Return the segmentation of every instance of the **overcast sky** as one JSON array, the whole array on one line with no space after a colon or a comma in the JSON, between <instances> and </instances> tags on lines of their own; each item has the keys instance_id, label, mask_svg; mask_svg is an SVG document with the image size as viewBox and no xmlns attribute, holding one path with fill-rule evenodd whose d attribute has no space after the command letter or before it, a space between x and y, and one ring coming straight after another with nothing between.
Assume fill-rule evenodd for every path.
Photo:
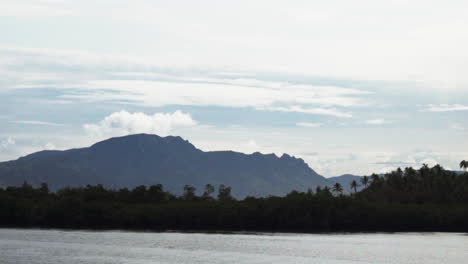
<instances>
[{"instance_id":1,"label":"overcast sky","mask_svg":"<svg viewBox=\"0 0 468 264\"><path fill-rule=\"evenodd\" d=\"M0 0L0 161L11 160L38 150L84 147L104 138L135 133L154 133L160 135L181 135L202 150L233 150L245 152L286 153L302 158L314 169L326 177L349 173L360 175L386 171L399 167L439 164L457 170L459 161L468 157L468 1L418 1L420 0L234 1L77 0Z\"/></svg>"}]
</instances>

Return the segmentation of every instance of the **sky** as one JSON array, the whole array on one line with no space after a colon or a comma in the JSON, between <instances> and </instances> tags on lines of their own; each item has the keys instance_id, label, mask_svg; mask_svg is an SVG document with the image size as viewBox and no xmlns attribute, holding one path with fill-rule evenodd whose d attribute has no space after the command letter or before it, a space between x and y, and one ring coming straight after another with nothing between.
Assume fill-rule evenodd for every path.
<instances>
[{"instance_id":1,"label":"sky","mask_svg":"<svg viewBox=\"0 0 468 264\"><path fill-rule=\"evenodd\" d=\"M460 161L468 158L468 32L468 2L419 0L236 1L81 0L0 0L0 161L12 160L39 150L85 147L109 137L140 133L181 136L203 150L233 150L248 153L287 153L303 159L316 171L326 177L350 173L358 175L387 172L398 167L419 167L423 163L457 169Z\"/></svg>"}]
</instances>

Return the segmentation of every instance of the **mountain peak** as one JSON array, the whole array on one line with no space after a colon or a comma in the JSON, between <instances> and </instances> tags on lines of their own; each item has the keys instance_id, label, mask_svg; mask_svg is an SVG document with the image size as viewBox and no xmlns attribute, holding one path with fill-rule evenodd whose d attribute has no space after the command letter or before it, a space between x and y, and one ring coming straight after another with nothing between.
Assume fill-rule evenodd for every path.
<instances>
[{"instance_id":1,"label":"mountain peak","mask_svg":"<svg viewBox=\"0 0 468 264\"><path fill-rule=\"evenodd\" d=\"M185 140L179 136L170 136L162 137L155 134L146 134L143 133L139 134L135 134L117 137L112 138L98 142L92 145L91 148L94 149L110 146L112 147L116 146L120 148L125 147L130 147L151 148L158 145L162 146L165 145L176 145L179 147L183 146L188 149L197 149L187 140Z\"/></svg>"},{"instance_id":2,"label":"mountain peak","mask_svg":"<svg viewBox=\"0 0 468 264\"><path fill-rule=\"evenodd\" d=\"M46 182L53 189L66 187L99 184L112 188L132 187L143 185L163 184L165 189L175 193L180 193L184 185L189 184L201 191L207 183L217 186L223 184L232 187L234 196L241 197L249 195L283 195L293 190L304 191L308 188L313 188L319 185L324 186L330 184L327 180L313 171L303 160L284 154L279 158L274 154L264 154L256 152L249 155L232 151L215 151L205 152L198 149L188 141L178 136L170 136L162 137L151 134L135 134L126 136L111 138L97 143L88 148L75 149L64 151L44 152L39 155L31 154L28 159L18 160L0 164L0 185L18 185L26 181L34 185Z\"/></svg>"}]
</instances>

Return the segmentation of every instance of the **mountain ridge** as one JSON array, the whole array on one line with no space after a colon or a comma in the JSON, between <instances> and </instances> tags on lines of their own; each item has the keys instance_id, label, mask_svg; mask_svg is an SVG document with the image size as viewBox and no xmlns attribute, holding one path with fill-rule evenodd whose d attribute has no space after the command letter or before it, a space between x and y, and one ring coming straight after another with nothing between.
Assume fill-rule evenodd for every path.
<instances>
[{"instance_id":1,"label":"mountain ridge","mask_svg":"<svg viewBox=\"0 0 468 264\"><path fill-rule=\"evenodd\" d=\"M0 185L18 185L26 181L34 185L44 182L48 183L52 189L56 189L71 186L77 186L99 184L113 188L130 188L141 185L163 184L167 190L180 194L185 184L194 185L201 193L205 184L219 185L224 184L232 187L234 195L238 197L252 196L284 195L292 190L305 191L309 188L320 186L330 185L328 180L314 171L303 159L284 154L280 157L274 154L263 154L259 152L248 154L232 151L202 151L186 140L178 136L161 137L157 135L143 134L136 134L127 136L110 138L96 143L89 147L72 149L60 151L42 151L30 154L15 160L0 163Z\"/></svg>"}]
</instances>

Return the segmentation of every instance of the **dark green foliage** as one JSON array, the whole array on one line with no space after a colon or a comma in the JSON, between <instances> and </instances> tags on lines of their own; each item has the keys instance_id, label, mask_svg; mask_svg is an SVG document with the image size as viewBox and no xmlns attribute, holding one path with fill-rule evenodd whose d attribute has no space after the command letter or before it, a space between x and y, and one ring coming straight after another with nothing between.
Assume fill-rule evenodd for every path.
<instances>
[{"instance_id":1,"label":"dark green foliage","mask_svg":"<svg viewBox=\"0 0 468 264\"><path fill-rule=\"evenodd\" d=\"M192 186L188 185L185 185L183 189L184 189L183 198L186 200L195 200L196 196L195 192L196 190L196 188Z\"/></svg>"},{"instance_id":2,"label":"dark green foliage","mask_svg":"<svg viewBox=\"0 0 468 264\"><path fill-rule=\"evenodd\" d=\"M468 173L458 174L445 170L439 166L431 168L425 165L419 171L409 168L396 170L383 176L373 175L361 184L366 188L351 195L342 195L342 185L333 186L333 193L328 186L305 192L292 191L284 197L271 196L262 198L248 197L242 200L235 200L231 195L231 188L223 185L219 186L216 200L211 196L215 190L214 185L206 184L203 196L197 196L193 186L185 185L183 195L176 196L164 190L163 185L141 186L130 189L109 190L100 185L75 188L65 188L55 192L50 192L47 185L43 184L36 188L26 183L19 187L0 188L0 227L42 227L65 228L120 229L182 230L232 230L317 232L324 231L457 231L464 232L468 231ZM358 182L351 187L355 190Z\"/></svg>"},{"instance_id":3,"label":"dark green foliage","mask_svg":"<svg viewBox=\"0 0 468 264\"><path fill-rule=\"evenodd\" d=\"M337 194L340 194L340 196L343 192L343 188L340 183L335 183L333 186L332 190Z\"/></svg>"},{"instance_id":4,"label":"dark green foliage","mask_svg":"<svg viewBox=\"0 0 468 264\"><path fill-rule=\"evenodd\" d=\"M206 184L205 186L205 190L202 196L205 199L209 199L213 198L211 196L213 192L214 194L215 188L214 186L210 184Z\"/></svg>"},{"instance_id":5,"label":"dark green foliage","mask_svg":"<svg viewBox=\"0 0 468 264\"><path fill-rule=\"evenodd\" d=\"M226 187L226 186L222 184L219 186L218 195L218 200L223 201L228 201L233 200L233 197L231 195L231 187Z\"/></svg>"}]
</instances>

